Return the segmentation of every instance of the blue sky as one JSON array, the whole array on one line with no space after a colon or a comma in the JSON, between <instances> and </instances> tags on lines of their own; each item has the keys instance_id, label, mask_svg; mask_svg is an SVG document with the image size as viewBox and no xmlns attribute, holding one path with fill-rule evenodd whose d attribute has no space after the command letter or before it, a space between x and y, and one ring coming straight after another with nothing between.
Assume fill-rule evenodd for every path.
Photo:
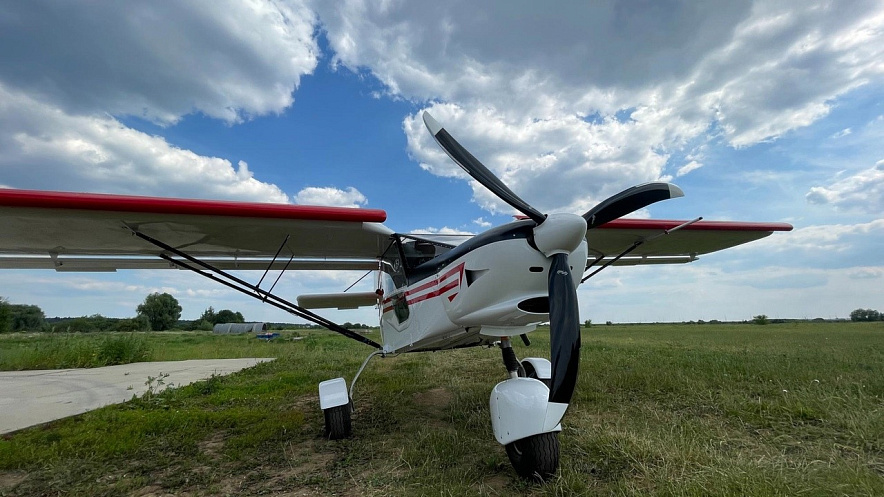
<instances>
[{"instance_id":1,"label":"blue sky","mask_svg":"<svg viewBox=\"0 0 884 497\"><path fill-rule=\"evenodd\" d=\"M434 143L420 121L420 111L428 110L515 191L542 211L583 212L611 194L638 183L665 179L679 185L687 195L636 213L640 217L790 222L796 230L679 266L608 269L580 287L581 317L595 321L678 321L702 319L748 319L759 313L777 317L844 317L859 306L883 309L884 249L884 8L879 2L796 3L764 2L598 2L550 7L508 2L351 2L179 2L161 5L14 3L0 10L0 186L19 188L356 206L386 209L389 227L398 231L479 231L511 220L512 210L465 177ZM195 318L207 307L239 309L251 320L290 320L287 315L181 272L128 271L111 274L68 274L12 270L0 272L0 294L13 302L40 305L49 316L84 315L130 316L147 293L167 290L182 302L185 318ZM343 290L361 274L288 274L279 292L287 296ZM374 310L330 312L332 319L375 322Z\"/></svg>"}]
</instances>

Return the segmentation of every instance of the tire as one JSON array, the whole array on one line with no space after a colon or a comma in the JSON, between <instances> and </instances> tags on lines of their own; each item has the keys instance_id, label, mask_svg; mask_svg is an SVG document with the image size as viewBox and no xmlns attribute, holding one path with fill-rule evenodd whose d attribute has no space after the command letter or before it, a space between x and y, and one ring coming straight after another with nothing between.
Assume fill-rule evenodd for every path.
<instances>
[{"instance_id":1,"label":"tire","mask_svg":"<svg viewBox=\"0 0 884 497\"><path fill-rule=\"evenodd\" d=\"M524 478L540 482L549 480L556 474L559 464L559 442L555 431L531 436L506 444L505 449L512 465L518 474Z\"/></svg>"},{"instance_id":2,"label":"tire","mask_svg":"<svg viewBox=\"0 0 884 497\"><path fill-rule=\"evenodd\" d=\"M324 410L325 420L325 437L331 440L338 440L348 438L352 435L351 408L350 403L345 405L329 408Z\"/></svg>"},{"instance_id":3,"label":"tire","mask_svg":"<svg viewBox=\"0 0 884 497\"><path fill-rule=\"evenodd\" d=\"M530 362L524 361L521 364L525 372L525 376L529 378L537 379L541 381L549 388L551 388L551 379L542 379L538 377L536 370Z\"/></svg>"}]
</instances>

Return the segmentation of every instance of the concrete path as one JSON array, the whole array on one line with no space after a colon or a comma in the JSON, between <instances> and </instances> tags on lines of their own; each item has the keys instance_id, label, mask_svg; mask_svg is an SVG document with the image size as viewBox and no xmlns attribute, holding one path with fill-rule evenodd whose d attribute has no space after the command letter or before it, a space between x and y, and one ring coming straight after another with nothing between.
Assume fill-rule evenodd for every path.
<instances>
[{"instance_id":1,"label":"concrete path","mask_svg":"<svg viewBox=\"0 0 884 497\"><path fill-rule=\"evenodd\" d=\"M164 388L171 384L182 386L216 375L226 375L274 358L244 358L240 359L225 359L147 362L97 368L0 372L0 433L7 433L31 426L82 413L101 407L130 400L133 395L141 395L149 388L145 384L149 377L159 377L163 375Z\"/></svg>"}]
</instances>

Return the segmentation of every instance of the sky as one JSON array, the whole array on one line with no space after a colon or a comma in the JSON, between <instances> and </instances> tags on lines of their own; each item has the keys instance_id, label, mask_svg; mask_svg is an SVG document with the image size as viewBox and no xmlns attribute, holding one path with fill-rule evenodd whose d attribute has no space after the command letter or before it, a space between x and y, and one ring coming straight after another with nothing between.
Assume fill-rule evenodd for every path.
<instances>
[{"instance_id":1,"label":"sky","mask_svg":"<svg viewBox=\"0 0 884 497\"><path fill-rule=\"evenodd\" d=\"M499 2L230 0L211 2L60 2L34 0L0 5L0 187L378 208L388 213L387 227L400 232L478 232L512 220L513 210L460 171L426 132L419 115L426 109L520 196L543 212L583 212L623 188L650 181L670 181L684 189L685 197L655 204L633 215L648 218L789 222L796 229L682 265L608 268L579 287L581 320L625 322L745 320L761 313L774 318L845 318L856 308L884 309L884 5L881 1L693 1ZM13 303L39 305L48 316L131 316L149 292L169 292L181 302L184 319L196 319L207 307L236 309L253 321L300 321L286 314L183 271L124 271L106 274L0 270L0 295ZM302 272L285 274L277 290L282 296L343 291L363 274ZM332 320L377 323L376 309L324 312ZM355 288L372 290L368 277Z\"/></svg>"}]
</instances>

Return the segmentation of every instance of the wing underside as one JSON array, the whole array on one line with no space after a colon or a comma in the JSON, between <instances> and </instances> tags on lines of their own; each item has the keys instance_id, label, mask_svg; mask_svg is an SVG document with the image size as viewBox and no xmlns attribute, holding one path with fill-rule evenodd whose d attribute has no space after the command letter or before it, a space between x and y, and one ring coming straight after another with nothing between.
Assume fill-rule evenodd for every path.
<instances>
[{"instance_id":1,"label":"wing underside","mask_svg":"<svg viewBox=\"0 0 884 497\"><path fill-rule=\"evenodd\" d=\"M379 210L195 200L167 199L108 195L0 190L0 268L51 268L61 271L112 271L118 269L148 269L171 268L176 265L157 257L167 252L134 234L139 233L173 247L181 252L208 262L221 269L359 269L377 268L377 260L389 243L391 231L379 223L385 219L385 213Z\"/></svg>"},{"instance_id":2,"label":"wing underside","mask_svg":"<svg viewBox=\"0 0 884 497\"><path fill-rule=\"evenodd\" d=\"M691 262L699 256L739 245L763 238L777 231L790 231L792 226L785 223L765 223L714 221L693 221L634 219L618 219L587 232L590 264L597 266L610 262L625 252L628 252L612 265L669 264Z\"/></svg>"}]
</instances>

